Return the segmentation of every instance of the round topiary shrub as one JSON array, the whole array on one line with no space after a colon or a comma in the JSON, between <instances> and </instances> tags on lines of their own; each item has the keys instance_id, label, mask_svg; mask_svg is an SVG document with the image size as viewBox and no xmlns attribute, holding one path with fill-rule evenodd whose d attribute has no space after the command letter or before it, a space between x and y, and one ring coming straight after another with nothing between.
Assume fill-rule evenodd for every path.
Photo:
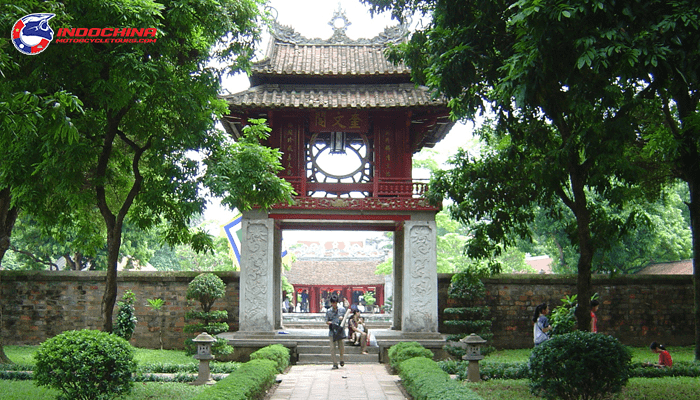
<instances>
[{"instance_id":1,"label":"round topiary shrub","mask_svg":"<svg viewBox=\"0 0 700 400\"><path fill-rule=\"evenodd\" d=\"M93 330L67 331L44 342L35 354L36 366L34 370L34 378L38 385L51 387L62 392L58 397L59 400L96 400L112 398L130 392L133 384L131 378L136 369L136 364L133 359L133 347L125 340L115 335Z\"/></svg>"},{"instance_id":2,"label":"round topiary shrub","mask_svg":"<svg viewBox=\"0 0 700 400\"><path fill-rule=\"evenodd\" d=\"M629 378L632 356L630 350L612 336L580 331L571 333L555 336L534 348L529 359L530 389L533 394L549 399L559 398L568 400L579 399L601 399L618 392L625 386Z\"/></svg>"},{"instance_id":3,"label":"round topiary shrub","mask_svg":"<svg viewBox=\"0 0 700 400\"><path fill-rule=\"evenodd\" d=\"M189 283L186 295L186 299L199 301L203 312L210 312L213 304L217 299L224 297L226 286L224 282L217 276L211 273L205 273L197 276Z\"/></svg>"}]
</instances>

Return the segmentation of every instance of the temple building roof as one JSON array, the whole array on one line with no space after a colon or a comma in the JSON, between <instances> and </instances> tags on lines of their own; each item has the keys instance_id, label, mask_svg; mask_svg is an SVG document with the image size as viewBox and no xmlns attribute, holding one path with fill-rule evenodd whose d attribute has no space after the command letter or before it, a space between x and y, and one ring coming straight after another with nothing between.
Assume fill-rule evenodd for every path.
<instances>
[{"instance_id":1,"label":"temple building roof","mask_svg":"<svg viewBox=\"0 0 700 400\"><path fill-rule=\"evenodd\" d=\"M335 32L329 39L309 39L295 32L293 28L281 25L274 21L271 25L271 37L265 57L253 65L249 77L251 86L247 91L221 96L228 102L230 113L221 120L228 132L236 138L240 136L241 126L250 117L264 117L272 110L355 109L382 110L398 109L411 111L411 136L418 139L412 143L412 151L418 151L423 147L432 147L446 135L455 123L449 119L449 109L444 98L433 95L426 86L418 86L411 82L410 69L403 64L392 64L383 53L387 45L403 42L408 36L408 28L403 25L388 27L376 37L369 39L351 39L344 33L350 24L342 10L338 9L329 23Z\"/></svg>"},{"instance_id":2,"label":"temple building roof","mask_svg":"<svg viewBox=\"0 0 700 400\"><path fill-rule=\"evenodd\" d=\"M342 286L353 285L378 285L386 283L383 275L374 275L377 265L382 261L376 260L351 260L341 261L330 259L326 260L299 260L293 263L290 270L282 272L287 278L290 284L295 285L338 285Z\"/></svg>"},{"instance_id":3,"label":"temple building roof","mask_svg":"<svg viewBox=\"0 0 700 400\"><path fill-rule=\"evenodd\" d=\"M402 84L376 85L341 84L337 85L285 84L265 84L253 87L245 91L226 96L229 105L240 109L249 108L256 109L262 107L267 109L290 108L304 109L329 108L369 108L444 107L444 102L434 99L425 91L411 83Z\"/></svg>"}]
</instances>

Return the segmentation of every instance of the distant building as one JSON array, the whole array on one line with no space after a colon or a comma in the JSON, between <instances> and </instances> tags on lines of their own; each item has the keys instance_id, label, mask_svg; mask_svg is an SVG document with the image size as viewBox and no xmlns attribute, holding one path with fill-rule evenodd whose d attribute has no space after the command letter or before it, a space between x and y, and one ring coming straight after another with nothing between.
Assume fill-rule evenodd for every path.
<instances>
[{"instance_id":1,"label":"distant building","mask_svg":"<svg viewBox=\"0 0 700 400\"><path fill-rule=\"evenodd\" d=\"M525 262L537 272L535 273L544 274L553 274L552 265L553 260L551 257L544 255L546 256L530 256L526 257Z\"/></svg>"},{"instance_id":2,"label":"distant building","mask_svg":"<svg viewBox=\"0 0 700 400\"><path fill-rule=\"evenodd\" d=\"M364 305L364 297L367 292L373 292L376 299L375 307L380 307L384 305L385 283L385 276L375 274L376 267L386 259L386 252L372 247L365 247L363 242L358 241L346 242L321 242L304 241L290 247L289 251L296 255L296 261L292 263L290 270L283 272L289 282L294 288L297 295L293 300L296 304L302 292L307 291L309 302L308 312L321 312L331 294L335 293L339 294L341 299L347 299L350 304Z\"/></svg>"},{"instance_id":3,"label":"distant building","mask_svg":"<svg viewBox=\"0 0 700 400\"><path fill-rule=\"evenodd\" d=\"M693 259L678 261L652 264L640 270L637 274L642 275L693 275Z\"/></svg>"}]
</instances>

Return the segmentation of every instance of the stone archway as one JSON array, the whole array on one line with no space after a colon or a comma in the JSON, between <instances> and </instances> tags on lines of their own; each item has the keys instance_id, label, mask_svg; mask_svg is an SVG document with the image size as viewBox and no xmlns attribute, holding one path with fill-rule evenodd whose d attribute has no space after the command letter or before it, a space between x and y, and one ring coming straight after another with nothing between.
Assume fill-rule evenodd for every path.
<instances>
[{"instance_id":1,"label":"stone archway","mask_svg":"<svg viewBox=\"0 0 700 400\"><path fill-rule=\"evenodd\" d=\"M392 329L406 333L438 333L436 235L435 212L405 212L393 219L387 219L387 215L377 215L377 222L394 229L394 312ZM243 212L242 226L243 232L241 259L239 314L239 331L249 333L272 333L282 328L282 314L278 305L281 298L281 278L282 270L281 255L282 230L288 220L295 220L295 227L309 216L303 213L282 216L261 211ZM357 215L362 215L365 226L373 224L366 212L355 214L345 214L345 218L335 213L327 213L325 220L322 215L314 217L313 225L318 229L336 229L340 226L356 224Z\"/></svg>"}]
</instances>

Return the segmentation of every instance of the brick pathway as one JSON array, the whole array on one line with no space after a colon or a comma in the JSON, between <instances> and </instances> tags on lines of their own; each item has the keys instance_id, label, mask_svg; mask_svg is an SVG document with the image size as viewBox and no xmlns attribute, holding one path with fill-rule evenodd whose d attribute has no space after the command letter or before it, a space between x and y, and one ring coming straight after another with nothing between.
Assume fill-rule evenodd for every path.
<instances>
[{"instance_id":1,"label":"brick pathway","mask_svg":"<svg viewBox=\"0 0 700 400\"><path fill-rule=\"evenodd\" d=\"M374 364L347 364L337 370L332 370L330 365L295 365L286 373L278 376L282 381L272 394L266 398L270 400L320 400L333 399L356 400L364 399L371 400L402 400L406 399L398 385L399 377L388 373L385 364L372 363Z\"/></svg>"}]
</instances>

